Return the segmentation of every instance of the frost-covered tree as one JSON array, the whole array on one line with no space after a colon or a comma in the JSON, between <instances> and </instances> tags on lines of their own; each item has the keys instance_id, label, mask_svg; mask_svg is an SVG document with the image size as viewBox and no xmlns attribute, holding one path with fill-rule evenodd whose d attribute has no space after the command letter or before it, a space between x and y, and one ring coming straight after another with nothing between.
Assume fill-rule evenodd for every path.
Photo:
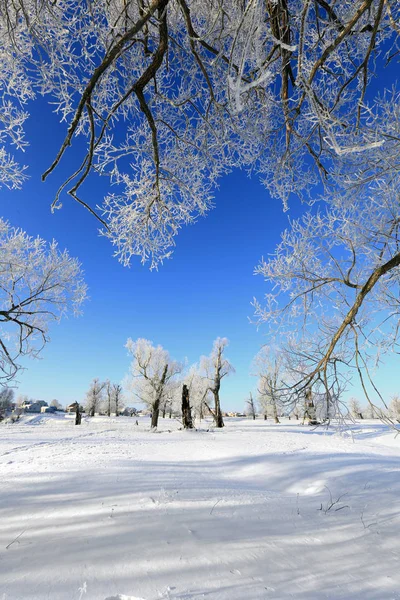
<instances>
[{"instance_id":1,"label":"frost-covered tree","mask_svg":"<svg viewBox=\"0 0 400 600\"><path fill-rule=\"evenodd\" d=\"M256 405L252 393L249 394L249 399L246 400L246 407L245 411L247 415L251 417L254 421L256 418Z\"/></svg>"},{"instance_id":2,"label":"frost-covered tree","mask_svg":"<svg viewBox=\"0 0 400 600\"><path fill-rule=\"evenodd\" d=\"M390 416L399 423L400 423L400 397L396 395L391 398L391 401L389 406Z\"/></svg>"},{"instance_id":3,"label":"frost-covered tree","mask_svg":"<svg viewBox=\"0 0 400 600\"><path fill-rule=\"evenodd\" d=\"M136 397L148 407L152 410L151 427L156 429L158 422L160 407L167 394L168 386L176 375L181 372L182 366L171 358L168 351L159 345L155 347L151 341L141 338L135 341L129 338L126 344L129 353L132 357L128 382L129 387Z\"/></svg>"},{"instance_id":4,"label":"frost-covered tree","mask_svg":"<svg viewBox=\"0 0 400 600\"><path fill-rule=\"evenodd\" d=\"M381 136L365 139L359 126L368 120L362 110L371 78L397 55L400 5L396 0L191 0L89 0L18 0L0 3L0 101L2 118L0 122L0 182L15 188L20 185L25 173L13 158L11 148L24 149L24 126L30 104L38 94L45 95L64 123L66 131L54 160L42 177L52 174L72 145L80 149L75 137L82 135L86 145L77 168L60 186L52 206L59 209L64 192L96 215L124 263L137 254L154 265L170 254L175 236L181 227L208 211L217 179L236 165L257 172L270 191L286 200L290 191L305 192L318 180L328 180L334 160L382 144ZM116 187L97 211L98 197L91 202L81 196L81 185L94 172L109 176Z\"/></svg>"},{"instance_id":5,"label":"frost-covered tree","mask_svg":"<svg viewBox=\"0 0 400 600\"><path fill-rule=\"evenodd\" d=\"M188 388L191 409L195 417L201 421L203 419L205 412L205 405L208 397L211 393L208 386L208 381L204 378L202 370L199 364L193 364L188 370L183 379Z\"/></svg>"},{"instance_id":6,"label":"frost-covered tree","mask_svg":"<svg viewBox=\"0 0 400 600\"><path fill-rule=\"evenodd\" d=\"M271 411L275 423L279 423L278 410L285 401L287 402L292 398L283 382L284 370L284 366L282 356L278 354L277 350L267 346L263 346L253 360L252 373L258 377L258 389L260 406L265 418L266 418Z\"/></svg>"},{"instance_id":7,"label":"frost-covered tree","mask_svg":"<svg viewBox=\"0 0 400 600\"><path fill-rule=\"evenodd\" d=\"M0 389L0 411L4 411L9 409L11 406L13 402L14 398L14 391L12 388L4 387Z\"/></svg>"},{"instance_id":8,"label":"frost-covered tree","mask_svg":"<svg viewBox=\"0 0 400 600\"><path fill-rule=\"evenodd\" d=\"M47 243L42 238L32 238L22 231L13 227L0 218L0 385L4 385L15 377L20 367L20 359L24 356L37 357L43 347L49 340L49 326L52 321L58 321L68 313L79 314L87 293L82 274L81 266L77 260L70 257L69 252L59 250L56 242Z\"/></svg>"},{"instance_id":9,"label":"frost-covered tree","mask_svg":"<svg viewBox=\"0 0 400 600\"><path fill-rule=\"evenodd\" d=\"M373 405L368 404L360 410L364 418L369 419L375 419L379 416L378 415Z\"/></svg>"},{"instance_id":10,"label":"frost-covered tree","mask_svg":"<svg viewBox=\"0 0 400 600\"><path fill-rule=\"evenodd\" d=\"M376 113L369 111L369 136L385 139L384 145L350 157L337 166L336 178L342 187L326 193L318 209L314 209L298 220L294 220L283 234L274 256L261 262L256 271L264 277L269 287L265 303L256 303L256 311L260 322L268 322L272 336L279 335L282 343L292 349L307 367L299 384L304 387L320 382L324 384L327 392L334 396L333 387L343 385L342 377L351 372L358 374L366 398L372 406L371 392L376 393L370 368L371 362L377 362L385 352L395 350L398 342L400 305L398 291L400 280L400 215L398 197L400 182L400 95L383 98ZM385 406L384 399L380 397L381 404Z\"/></svg>"},{"instance_id":11,"label":"frost-covered tree","mask_svg":"<svg viewBox=\"0 0 400 600\"><path fill-rule=\"evenodd\" d=\"M363 419L363 415L361 409L361 407L359 401L355 398L351 398L349 401L349 410L351 415L355 418L359 418Z\"/></svg>"},{"instance_id":12,"label":"frost-covered tree","mask_svg":"<svg viewBox=\"0 0 400 600\"><path fill-rule=\"evenodd\" d=\"M122 385L121 385L117 383L112 383L111 386L112 399L116 417L118 417L123 409L124 407L124 400L123 389Z\"/></svg>"},{"instance_id":13,"label":"frost-covered tree","mask_svg":"<svg viewBox=\"0 0 400 600\"><path fill-rule=\"evenodd\" d=\"M98 378L94 378L91 383L88 391L86 395L86 411L89 417L94 417L96 412L99 412L101 408L104 401L104 392L107 386L107 382L101 382Z\"/></svg>"},{"instance_id":14,"label":"frost-covered tree","mask_svg":"<svg viewBox=\"0 0 400 600\"><path fill-rule=\"evenodd\" d=\"M111 417L111 413L113 408L112 405L112 399L113 401L112 394L112 385L111 383L108 379L105 383L105 387L106 403L107 409L106 407L108 417Z\"/></svg>"},{"instance_id":15,"label":"frost-covered tree","mask_svg":"<svg viewBox=\"0 0 400 600\"><path fill-rule=\"evenodd\" d=\"M203 397L207 407L214 419L216 427L220 428L224 426L220 402L220 392L221 382L223 378L235 371L228 359L224 356L224 352L229 342L227 338L217 338L214 342L211 354L207 357L203 356L200 361L200 366L206 383L205 392L211 392L214 404L212 409Z\"/></svg>"}]
</instances>

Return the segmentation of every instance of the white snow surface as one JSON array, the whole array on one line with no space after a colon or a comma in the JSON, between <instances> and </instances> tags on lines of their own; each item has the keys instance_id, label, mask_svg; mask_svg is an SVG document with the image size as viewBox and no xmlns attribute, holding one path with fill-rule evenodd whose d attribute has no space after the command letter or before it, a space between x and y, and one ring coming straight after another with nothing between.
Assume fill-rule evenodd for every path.
<instances>
[{"instance_id":1,"label":"white snow surface","mask_svg":"<svg viewBox=\"0 0 400 600\"><path fill-rule=\"evenodd\" d=\"M75 427L70 416L41 415L22 419L18 424L0 424L0 600L259 600L295 598L301 600L343 599L400 600L400 439L378 422L360 422L344 435L335 429L313 429L289 421L276 425L261 420L227 419L224 430L213 430L208 422L198 431L180 431L178 422L162 418L158 432L149 432L149 418L120 418L98 417L84 420L80 427Z\"/></svg>"}]
</instances>

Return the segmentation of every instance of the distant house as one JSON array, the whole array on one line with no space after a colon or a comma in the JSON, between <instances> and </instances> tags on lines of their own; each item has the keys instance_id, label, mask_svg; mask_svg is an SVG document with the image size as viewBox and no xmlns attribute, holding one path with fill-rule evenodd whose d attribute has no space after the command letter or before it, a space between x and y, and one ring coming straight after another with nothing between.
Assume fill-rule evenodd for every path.
<instances>
[{"instance_id":1,"label":"distant house","mask_svg":"<svg viewBox=\"0 0 400 600\"><path fill-rule=\"evenodd\" d=\"M24 403L21 408L23 409L25 413L40 413L42 408L41 405L35 402L31 402L33 403Z\"/></svg>"},{"instance_id":2,"label":"distant house","mask_svg":"<svg viewBox=\"0 0 400 600\"><path fill-rule=\"evenodd\" d=\"M55 413L57 411L56 407L52 406L41 406L41 413Z\"/></svg>"},{"instance_id":3,"label":"distant house","mask_svg":"<svg viewBox=\"0 0 400 600\"><path fill-rule=\"evenodd\" d=\"M21 406L21 408L23 412L28 413L40 413L42 407L46 407L48 406L47 402L46 402L42 400L30 400L32 401L24 402Z\"/></svg>"}]
</instances>

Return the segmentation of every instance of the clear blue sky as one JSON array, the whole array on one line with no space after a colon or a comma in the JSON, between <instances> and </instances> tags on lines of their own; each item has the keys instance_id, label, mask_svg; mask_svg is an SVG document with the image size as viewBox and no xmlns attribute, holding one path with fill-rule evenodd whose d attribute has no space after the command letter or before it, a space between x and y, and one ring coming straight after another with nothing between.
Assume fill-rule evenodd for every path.
<instances>
[{"instance_id":1,"label":"clear blue sky","mask_svg":"<svg viewBox=\"0 0 400 600\"><path fill-rule=\"evenodd\" d=\"M181 231L173 257L157 271L151 271L137 259L130 268L122 267L112 255L113 250L109 241L97 235L97 222L90 214L68 197L64 197L63 209L50 214L50 205L62 177L70 174L76 153L76 146L69 149L66 160L45 183L41 183L40 176L53 160L65 132L56 115L51 115L41 99L32 109L32 115L27 126L27 137L31 144L21 159L28 165L30 178L21 191L1 190L2 202L1 215L33 236L39 235L48 240L55 239L82 262L91 299L84 305L84 315L77 319L71 317L51 327L51 341L42 353L41 360L28 360L24 363L27 368L19 377L18 393L49 401L55 397L63 404L82 399L93 377L121 381L128 370L129 360L124 345L127 338L145 337L165 347L175 359L196 362L202 354L208 354L217 335L227 337L231 340L227 355L237 372L222 382L222 409L242 410L248 393L255 390L255 378L250 376L250 366L253 357L265 341L262 332L249 322L252 312L252 297L262 298L265 288L262 278L253 276L253 269L261 257L273 252L287 221L280 202L272 199L256 178L249 179L244 172L236 171L223 179L215 197L216 208L196 224ZM389 396L397 391L392 360L379 374L378 380L385 395ZM86 185L84 197L93 205L101 201L107 189L108 180L98 180ZM296 216L296 206L291 207L291 217Z\"/></svg>"}]
</instances>

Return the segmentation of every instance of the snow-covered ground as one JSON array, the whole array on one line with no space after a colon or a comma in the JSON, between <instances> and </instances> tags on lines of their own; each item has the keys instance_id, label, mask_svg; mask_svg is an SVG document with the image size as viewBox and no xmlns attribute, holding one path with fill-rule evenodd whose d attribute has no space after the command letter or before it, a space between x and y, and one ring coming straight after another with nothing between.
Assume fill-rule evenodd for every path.
<instances>
[{"instance_id":1,"label":"snow-covered ground","mask_svg":"<svg viewBox=\"0 0 400 600\"><path fill-rule=\"evenodd\" d=\"M351 436L341 436L333 430L313 429L290 422L279 425L243 419L227 419L224 430L178 431L178 423L162 418L159 433L149 432L149 419L114 418L100 417L85 421L77 428L70 417L44 416L26 418L21 424L0 425L0 600L261 600L294 598L304 600L339 599L400 600L400 441L377 421L355 425Z\"/></svg>"}]
</instances>

